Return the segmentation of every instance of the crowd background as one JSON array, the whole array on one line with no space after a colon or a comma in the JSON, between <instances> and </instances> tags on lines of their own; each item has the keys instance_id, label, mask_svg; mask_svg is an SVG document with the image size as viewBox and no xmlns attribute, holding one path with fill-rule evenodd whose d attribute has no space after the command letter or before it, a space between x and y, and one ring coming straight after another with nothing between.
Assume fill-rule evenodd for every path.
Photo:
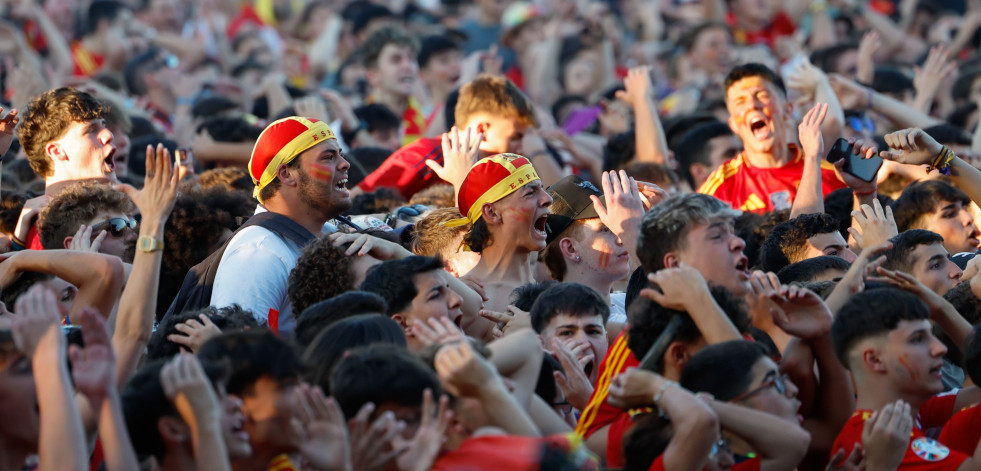
<instances>
[{"instance_id":1,"label":"crowd background","mask_svg":"<svg viewBox=\"0 0 981 471\"><path fill-rule=\"evenodd\" d=\"M410 470L489 469L981 469L979 413L981 365L979 247L981 207L981 0L389 0L3 0L0 25L0 358L0 469ZM881 156L884 164L868 179L823 158L844 137L857 160Z\"/></svg>"}]
</instances>

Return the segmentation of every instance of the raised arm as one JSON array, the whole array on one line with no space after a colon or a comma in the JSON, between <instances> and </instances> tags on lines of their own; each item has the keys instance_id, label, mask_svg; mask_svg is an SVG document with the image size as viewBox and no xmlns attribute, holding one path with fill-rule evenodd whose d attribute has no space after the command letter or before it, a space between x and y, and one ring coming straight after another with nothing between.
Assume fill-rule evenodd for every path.
<instances>
[{"instance_id":1,"label":"raised arm","mask_svg":"<svg viewBox=\"0 0 981 471\"><path fill-rule=\"evenodd\" d=\"M200 470L231 471L228 455L222 435L221 420L221 407L214 390L196 357L187 353L180 353L167 363L161 371L161 384L167 397L171 400L184 421L191 427L191 441L194 451L196 468Z\"/></svg>"},{"instance_id":2,"label":"raised arm","mask_svg":"<svg viewBox=\"0 0 981 471\"><path fill-rule=\"evenodd\" d=\"M653 86L648 65L630 69L627 77L624 81L625 91L617 91L617 98L624 100L633 107L635 120L635 134L636 160L643 162L651 162L663 165L670 165L664 129L659 118L653 92Z\"/></svg>"},{"instance_id":3,"label":"raised arm","mask_svg":"<svg viewBox=\"0 0 981 471\"><path fill-rule=\"evenodd\" d=\"M807 452L811 437L805 429L769 413L709 398L706 402L719 418L720 427L746 442L761 458L760 471L774 471L795 469Z\"/></svg>"},{"instance_id":4,"label":"raised arm","mask_svg":"<svg viewBox=\"0 0 981 471\"><path fill-rule=\"evenodd\" d=\"M667 308L684 311L689 314L708 344L712 344L741 339L739 331L715 301L702 275L695 269L685 264L678 268L663 269L648 275L648 280L660 287L661 291L651 288L643 289L640 294Z\"/></svg>"},{"instance_id":5,"label":"raised arm","mask_svg":"<svg viewBox=\"0 0 981 471\"><path fill-rule=\"evenodd\" d=\"M805 214L824 213L824 203L822 187L821 163L824 152L824 145L821 127L828 112L828 104L817 103L803 118L798 128L799 139L804 155L804 165L797 193L792 205L790 218L794 218Z\"/></svg>"},{"instance_id":6,"label":"raised arm","mask_svg":"<svg viewBox=\"0 0 981 471\"><path fill-rule=\"evenodd\" d=\"M831 74L829 80L837 96L841 102L851 104L850 108L860 108L871 109L884 116L897 125L905 127L927 127L942 123L943 122L926 114L906 104L888 96L876 92L851 80L836 74Z\"/></svg>"},{"instance_id":7,"label":"raised arm","mask_svg":"<svg viewBox=\"0 0 981 471\"><path fill-rule=\"evenodd\" d=\"M170 152L159 144L155 150L148 146L146 150L146 166L148 170L143 189L137 190L128 185L120 185L116 188L127 194L135 203L142 216L139 235L141 241L153 239L146 250L142 245L137 248L129 278L120 298L112 342L118 355L117 372L117 387L122 387L134 371L152 334L156 311L160 273L163 255L162 246L152 245L164 240L164 227L175 202L179 175L174 169Z\"/></svg>"}]
</instances>

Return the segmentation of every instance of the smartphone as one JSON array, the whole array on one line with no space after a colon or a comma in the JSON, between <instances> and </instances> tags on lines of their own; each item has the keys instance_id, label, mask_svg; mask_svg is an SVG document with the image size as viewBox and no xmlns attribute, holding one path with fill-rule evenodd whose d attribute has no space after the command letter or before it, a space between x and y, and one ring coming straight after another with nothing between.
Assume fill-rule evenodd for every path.
<instances>
[{"instance_id":1,"label":"smartphone","mask_svg":"<svg viewBox=\"0 0 981 471\"><path fill-rule=\"evenodd\" d=\"M881 158L877 156L867 159L853 153L853 146L845 138L839 138L833 145L827 156L827 161L833 164L839 160L846 159L842 170L864 181L869 182L876 178L877 173L883 162Z\"/></svg>"}]
</instances>

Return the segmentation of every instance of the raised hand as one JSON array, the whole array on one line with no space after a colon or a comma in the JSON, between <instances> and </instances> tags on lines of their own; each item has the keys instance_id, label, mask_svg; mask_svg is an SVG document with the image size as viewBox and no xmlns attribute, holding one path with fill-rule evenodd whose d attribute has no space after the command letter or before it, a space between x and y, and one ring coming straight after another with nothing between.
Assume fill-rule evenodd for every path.
<instances>
[{"instance_id":1,"label":"raised hand","mask_svg":"<svg viewBox=\"0 0 981 471\"><path fill-rule=\"evenodd\" d=\"M770 294L770 299L774 301L775 306L770 311L775 324L786 332L804 340L812 340L828 334L831 328L832 320L832 313L822 299L815 293L803 287L795 285L789 286L783 285L779 291Z\"/></svg>"},{"instance_id":2,"label":"raised hand","mask_svg":"<svg viewBox=\"0 0 981 471\"><path fill-rule=\"evenodd\" d=\"M619 91L615 94L616 98L620 99L632 105L635 105L647 99L653 86L651 78L649 66L640 66L630 68L627 76L624 80L625 90Z\"/></svg>"},{"instance_id":3,"label":"raised hand","mask_svg":"<svg viewBox=\"0 0 981 471\"><path fill-rule=\"evenodd\" d=\"M89 252L98 252L101 246L102 241L105 239L108 233L106 230L101 230L97 236L93 239L92 236L92 227L82 224L76 232L71 241L69 246L69 250L73 250Z\"/></svg>"},{"instance_id":4,"label":"raised hand","mask_svg":"<svg viewBox=\"0 0 981 471\"><path fill-rule=\"evenodd\" d=\"M181 334L168 334L167 339L172 342L182 346L192 353L196 353L205 342L210 339L221 334L221 330L216 326L206 314L199 314L200 321L193 319L189 319L182 323L175 325L175 329Z\"/></svg>"},{"instance_id":5,"label":"raised hand","mask_svg":"<svg viewBox=\"0 0 981 471\"><path fill-rule=\"evenodd\" d=\"M813 98L819 85L827 79L823 71L809 62L808 58L804 58L789 72L787 83L788 88L800 91L805 96Z\"/></svg>"},{"instance_id":6,"label":"raised hand","mask_svg":"<svg viewBox=\"0 0 981 471\"><path fill-rule=\"evenodd\" d=\"M124 184L116 185L116 189L125 193L133 200L141 214L143 223L151 221L163 224L168 219L177 197L177 187L179 180L179 173L175 171L171 154L161 143L154 151L153 146L147 146L146 155L146 174L143 190L137 190L132 186Z\"/></svg>"},{"instance_id":7,"label":"raised hand","mask_svg":"<svg viewBox=\"0 0 981 471\"><path fill-rule=\"evenodd\" d=\"M438 319L432 318L422 321L414 321L410 328L414 336L426 345L441 344L464 341L465 337L464 333L451 321L448 318L442 317Z\"/></svg>"},{"instance_id":8,"label":"raised hand","mask_svg":"<svg viewBox=\"0 0 981 471\"><path fill-rule=\"evenodd\" d=\"M335 248L350 243L350 245L344 255L351 256L357 254L357 256L371 255L373 257L383 261L391 260L404 255L411 255L408 251L399 245L383 239L366 234L356 233L343 233L337 232L328 236Z\"/></svg>"},{"instance_id":9,"label":"raised hand","mask_svg":"<svg viewBox=\"0 0 981 471\"><path fill-rule=\"evenodd\" d=\"M364 404L355 416L350 422L349 429L351 440L351 461L355 470L374 471L379 471L386 468L398 456L407 451L404 444L395 445L394 438L404 430L405 423L395 421L394 414L390 411L380 414L374 421L369 424L369 418L375 410L375 405L369 402ZM393 444L387 451L386 448Z\"/></svg>"},{"instance_id":10,"label":"raised hand","mask_svg":"<svg viewBox=\"0 0 981 471\"><path fill-rule=\"evenodd\" d=\"M861 211L853 210L851 214L858 224L860 229L849 226L848 230L861 249L881 244L888 241L899 233L898 231L891 207L887 205L884 209L876 198L871 206L865 203L861 207Z\"/></svg>"},{"instance_id":11,"label":"raised hand","mask_svg":"<svg viewBox=\"0 0 981 471\"><path fill-rule=\"evenodd\" d=\"M194 428L203 427L205 422L215 425L220 419L220 408L216 394L199 361L194 355L182 352L172 358L161 370L161 384L165 394L174 404L178 412L185 421Z\"/></svg>"},{"instance_id":12,"label":"raised hand","mask_svg":"<svg viewBox=\"0 0 981 471\"><path fill-rule=\"evenodd\" d=\"M394 439L395 447L408 450L396 459L400 471L425 471L429 470L442 448L445 441L445 432L454 414L449 408L449 396L440 396L438 409L434 403L432 390L426 389L423 394L423 402L421 422L414 436L407 440L398 434Z\"/></svg>"},{"instance_id":13,"label":"raised hand","mask_svg":"<svg viewBox=\"0 0 981 471\"><path fill-rule=\"evenodd\" d=\"M823 103L817 103L806 113L798 127L799 139L805 156L812 159L820 160L824 154L823 138L821 128L828 111L828 105Z\"/></svg>"},{"instance_id":14,"label":"raised hand","mask_svg":"<svg viewBox=\"0 0 981 471\"><path fill-rule=\"evenodd\" d=\"M76 389L88 398L91 405L96 409L115 387L115 367L116 357L111 342L111 338L103 316L91 307L85 307L75 321L81 325L84 344L84 348L74 345L69 346L69 356L72 367L72 375Z\"/></svg>"},{"instance_id":15,"label":"raised hand","mask_svg":"<svg viewBox=\"0 0 981 471\"><path fill-rule=\"evenodd\" d=\"M463 133L455 125L448 133L444 133L442 137L442 146L443 162L442 166L434 160L427 160L426 165L443 180L454 185L457 190L465 179L472 166L476 163L479 152L479 146L483 139L483 134L478 132L474 127L468 127Z\"/></svg>"},{"instance_id":16,"label":"raised hand","mask_svg":"<svg viewBox=\"0 0 981 471\"><path fill-rule=\"evenodd\" d=\"M666 379L655 373L637 368L629 368L624 372L614 378L610 385L608 398L608 402L615 407L626 409L649 406L653 403L653 397Z\"/></svg>"},{"instance_id":17,"label":"raised hand","mask_svg":"<svg viewBox=\"0 0 981 471\"><path fill-rule=\"evenodd\" d=\"M478 314L483 317L498 323L498 328L502 335L506 335L517 330L522 328L531 327L530 315L527 311L523 311L510 304L506 312L499 312L481 309Z\"/></svg>"},{"instance_id":18,"label":"raised hand","mask_svg":"<svg viewBox=\"0 0 981 471\"><path fill-rule=\"evenodd\" d=\"M328 124L331 120L324 99L316 95L308 95L294 101L294 107L297 115L322 121Z\"/></svg>"},{"instance_id":19,"label":"raised hand","mask_svg":"<svg viewBox=\"0 0 981 471\"><path fill-rule=\"evenodd\" d=\"M777 293L780 289L781 283L778 277L774 273L757 270L752 273L750 280L750 293L746 294L747 305L753 326L765 331L772 323L772 316L771 311L775 306L774 301L769 297L773 293Z\"/></svg>"},{"instance_id":20,"label":"raised hand","mask_svg":"<svg viewBox=\"0 0 981 471\"><path fill-rule=\"evenodd\" d=\"M8 114L0 118L0 156L4 155L9 149L13 140L16 126L19 123L18 110L13 108ZM2 113L4 109L0 106L0 113Z\"/></svg>"},{"instance_id":21,"label":"raised hand","mask_svg":"<svg viewBox=\"0 0 981 471\"><path fill-rule=\"evenodd\" d=\"M927 112L933 103L939 89L957 68L957 62L950 60L950 52L941 44L931 48L923 67L915 66L913 83L916 94L914 101L914 106L922 111Z\"/></svg>"},{"instance_id":22,"label":"raised hand","mask_svg":"<svg viewBox=\"0 0 981 471\"><path fill-rule=\"evenodd\" d=\"M15 315L11 317L11 328L14 342L18 350L29 358L33 358L40 344L52 344L64 349L64 337L59 327L60 316L57 301L54 293L40 284L36 284L25 293L19 297L15 303Z\"/></svg>"},{"instance_id":23,"label":"raised hand","mask_svg":"<svg viewBox=\"0 0 981 471\"><path fill-rule=\"evenodd\" d=\"M913 420L910 405L904 401L901 400L888 404L880 411L873 412L872 416L865 421L862 436L865 452L865 460L868 470L894 470L898 468L907 450L913 425Z\"/></svg>"},{"instance_id":24,"label":"raised hand","mask_svg":"<svg viewBox=\"0 0 981 471\"><path fill-rule=\"evenodd\" d=\"M942 145L920 128L910 128L894 132L884 136L884 140L890 149L882 151L879 155L884 159L906 164L916 165L931 164L935 160L942 150Z\"/></svg>"},{"instance_id":25,"label":"raised hand","mask_svg":"<svg viewBox=\"0 0 981 471\"><path fill-rule=\"evenodd\" d=\"M915 295L927 304L931 314L943 311L945 307L950 304L944 298L926 286L910 274L897 270L890 270L883 267L879 266L876 271L880 276L872 280L889 284L909 292Z\"/></svg>"},{"instance_id":26,"label":"raised hand","mask_svg":"<svg viewBox=\"0 0 981 471\"><path fill-rule=\"evenodd\" d=\"M552 339L551 350L552 355L558 360L564 371L554 371L553 375L557 384L563 392L566 399L572 406L581 411L585 409L594 390L593 386L574 353L562 342L558 339Z\"/></svg>"},{"instance_id":27,"label":"raised hand","mask_svg":"<svg viewBox=\"0 0 981 471\"><path fill-rule=\"evenodd\" d=\"M882 41L877 31L871 30L864 34L859 44L858 53L858 70L856 76L858 80L864 83L871 83L874 77L875 59L875 55L881 47Z\"/></svg>"},{"instance_id":28,"label":"raised hand","mask_svg":"<svg viewBox=\"0 0 981 471\"><path fill-rule=\"evenodd\" d=\"M435 360L435 368L447 391L456 397L479 397L482 391L501 381L499 376L492 364L475 352L468 341L464 341L457 344L444 346L437 354Z\"/></svg>"},{"instance_id":29,"label":"raised hand","mask_svg":"<svg viewBox=\"0 0 981 471\"><path fill-rule=\"evenodd\" d=\"M302 455L312 466L321 471L353 471L353 467L348 429L339 406L332 398L326 398L319 387L302 384L293 389L295 401L294 414L304 430L304 439L299 447Z\"/></svg>"},{"instance_id":30,"label":"raised hand","mask_svg":"<svg viewBox=\"0 0 981 471\"><path fill-rule=\"evenodd\" d=\"M589 195L594 207L601 222L615 234L621 236L637 231L642 217L645 211L637 182L624 171L620 170L619 175L615 172L603 172L601 179L601 185L603 189L603 200L594 195Z\"/></svg>"},{"instance_id":31,"label":"raised hand","mask_svg":"<svg viewBox=\"0 0 981 471\"><path fill-rule=\"evenodd\" d=\"M711 296L708 285L698 270L683 263L677 268L667 268L648 275L648 280L660 287L660 291L653 288L646 288L640 291L640 295L648 298L666 308L681 311L688 311L690 307L695 306L698 297L707 295Z\"/></svg>"}]
</instances>

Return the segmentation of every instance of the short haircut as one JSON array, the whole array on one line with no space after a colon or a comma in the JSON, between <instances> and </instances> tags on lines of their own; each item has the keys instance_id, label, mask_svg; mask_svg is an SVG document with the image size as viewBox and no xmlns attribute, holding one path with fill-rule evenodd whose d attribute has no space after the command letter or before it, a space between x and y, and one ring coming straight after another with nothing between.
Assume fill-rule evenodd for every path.
<instances>
[{"instance_id":1,"label":"short haircut","mask_svg":"<svg viewBox=\"0 0 981 471\"><path fill-rule=\"evenodd\" d=\"M17 224L22 210L27 198L24 194L10 190L2 190L0 193L0 231L8 235L12 235L16 229Z\"/></svg>"},{"instance_id":2,"label":"short haircut","mask_svg":"<svg viewBox=\"0 0 981 471\"><path fill-rule=\"evenodd\" d=\"M490 245L492 237L488 226L485 219L481 217L471 225L470 229L464 236L464 243L474 252L481 253L485 247Z\"/></svg>"},{"instance_id":3,"label":"short haircut","mask_svg":"<svg viewBox=\"0 0 981 471\"><path fill-rule=\"evenodd\" d=\"M404 349L406 345L405 335L397 323L387 316L380 314L359 314L338 321L319 331L306 347L302 359L310 367L305 376L306 380L312 384L319 386L325 391L330 391L331 386L330 379L334 367L349 350L380 343L395 345Z\"/></svg>"},{"instance_id":4,"label":"short haircut","mask_svg":"<svg viewBox=\"0 0 981 471\"><path fill-rule=\"evenodd\" d=\"M55 275L33 271L24 271L8 286L0 290L0 299L8 308L12 308L21 295L27 292L27 290L35 284L53 279Z\"/></svg>"},{"instance_id":5,"label":"short haircut","mask_svg":"<svg viewBox=\"0 0 981 471\"><path fill-rule=\"evenodd\" d=\"M559 283L553 280L548 280L540 282L532 282L521 285L514 289L510 295L510 303L518 309L530 313L537 300L547 289Z\"/></svg>"},{"instance_id":6,"label":"short haircut","mask_svg":"<svg viewBox=\"0 0 981 471\"><path fill-rule=\"evenodd\" d=\"M882 253L887 257L881 267L893 270L897 270L908 273L912 271L915 260L912 259L912 254L919 245L926 245L943 244L943 237L936 233L922 229L912 229L901 232L890 240L894 247Z\"/></svg>"},{"instance_id":7,"label":"short haircut","mask_svg":"<svg viewBox=\"0 0 981 471\"><path fill-rule=\"evenodd\" d=\"M124 67L123 73L126 84L126 87L130 94L137 96L144 95L149 91L143 75L152 71L156 67L164 67L159 58L162 53L160 48L152 47L132 58Z\"/></svg>"},{"instance_id":8,"label":"short haircut","mask_svg":"<svg viewBox=\"0 0 981 471\"><path fill-rule=\"evenodd\" d=\"M776 273L781 283L788 284L794 282L800 283L813 281L815 277L829 270L836 270L847 271L852 265L840 257L836 256L819 256L788 265L781 269Z\"/></svg>"},{"instance_id":9,"label":"short haircut","mask_svg":"<svg viewBox=\"0 0 981 471\"><path fill-rule=\"evenodd\" d=\"M326 328L347 318L360 315L377 314L388 316L388 306L384 299L376 294L360 291L350 291L316 303L302 311L298 318L294 334L296 343L301 347L306 347Z\"/></svg>"},{"instance_id":10,"label":"short haircut","mask_svg":"<svg viewBox=\"0 0 981 471\"><path fill-rule=\"evenodd\" d=\"M142 458L153 456L160 462L166 454L166 449L158 427L159 420L163 417L180 417L174 405L164 392L160 377L163 368L169 360L155 360L147 363L134 373L121 392L121 405L126 428L133 447L138 456ZM204 371L213 386L224 381L222 368L213 364L203 363Z\"/></svg>"},{"instance_id":11,"label":"short haircut","mask_svg":"<svg viewBox=\"0 0 981 471\"><path fill-rule=\"evenodd\" d=\"M252 330L224 333L207 341L198 352L198 357L204 362L226 362L229 366L228 393L234 395L252 394L254 384L263 377L267 377L278 382L291 382L299 378L303 372L302 364L291 346L268 330L262 329L252 329Z\"/></svg>"},{"instance_id":12,"label":"short haircut","mask_svg":"<svg viewBox=\"0 0 981 471\"><path fill-rule=\"evenodd\" d=\"M871 88L877 92L888 94L899 94L914 90L913 80L904 72L892 66L886 65L878 65L875 69Z\"/></svg>"},{"instance_id":13,"label":"short haircut","mask_svg":"<svg viewBox=\"0 0 981 471\"><path fill-rule=\"evenodd\" d=\"M632 417L633 424L623 436L623 452L625 465L622 471L641 471L650 469L657 458L663 454L672 440L675 431L669 418L658 413L642 413Z\"/></svg>"},{"instance_id":14,"label":"short haircut","mask_svg":"<svg viewBox=\"0 0 981 471\"><path fill-rule=\"evenodd\" d=\"M779 224L774 227L762 244L760 252L760 266L763 271L776 272L791 264L804 260L809 244L808 239L819 234L832 233L838 233L838 222L836 218L825 213L813 213L802 215Z\"/></svg>"},{"instance_id":15,"label":"short haircut","mask_svg":"<svg viewBox=\"0 0 981 471\"><path fill-rule=\"evenodd\" d=\"M723 22L710 21L701 23L693 27L681 37L679 44L685 52L690 52L694 47L698 39L703 33L716 29L722 29L731 39L732 35L731 29Z\"/></svg>"},{"instance_id":16,"label":"short haircut","mask_svg":"<svg viewBox=\"0 0 981 471\"><path fill-rule=\"evenodd\" d=\"M630 130L615 135L609 138L603 148L603 171L617 170L635 159L636 154L635 131Z\"/></svg>"},{"instance_id":17,"label":"short haircut","mask_svg":"<svg viewBox=\"0 0 981 471\"><path fill-rule=\"evenodd\" d=\"M359 51L365 68L372 68L376 67L382 51L386 45L392 44L401 47L408 46L411 50L412 59L415 59L420 47L418 39L401 28L396 26L387 26L374 32L367 38Z\"/></svg>"},{"instance_id":18,"label":"short haircut","mask_svg":"<svg viewBox=\"0 0 981 471\"><path fill-rule=\"evenodd\" d=\"M642 219L640 235L637 244L637 255L645 272L652 273L664 268L664 258L667 253L683 249L687 246L686 238L694 225L707 222L713 217L736 217L738 213L725 203L715 197L703 194L690 193L670 197L647 212Z\"/></svg>"},{"instance_id":19,"label":"short haircut","mask_svg":"<svg viewBox=\"0 0 981 471\"><path fill-rule=\"evenodd\" d=\"M425 68L433 57L439 54L450 51L459 51L460 47L458 43L452 39L447 35L431 35L422 39L417 58L418 63L420 68Z\"/></svg>"},{"instance_id":20,"label":"short haircut","mask_svg":"<svg viewBox=\"0 0 981 471\"><path fill-rule=\"evenodd\" d=\"M759 63L748 63L742 65L736 66L731 69L725 80L725 96L728 96L728 91L733 84L743 79L751 77L759 77L773 84L782 94L785 99L787 96L787 89L781 77L768 67Z\"/></svg>"},{"instance_id":21,"label":"short haircut","mask_svg":"<svg viewBox=\"0 0 981 471\"><path fill-rule=\"evenodd\" d=\"M464 126L476 115L484 114L497 117L514 119L528 126L535 126L537 122L534 112L532 103L528 97L508 79L491 75L482 74L461 87L455 108L455 122L457 126Z\"/></svg>"},{"instance_id":22,"label":"short haircut","mask_svg":"<svg viewBox=\"0 0 981 471\"><path fill-rule=\"evenodd\" d=\"M18 128L18 138L27 156L31 167L39 177L50 177L54 172L52 160L46 155L45 148L48 144L63 137L71 125L105 117L107 111L102 103L90 94L67 87L62 87L57 89L47 91L37 96L29 103Z\"/></svg>"},{"instance_id":23,"label":"short haircut","mask_svg":"<svg viewBox=\"0 0 981 471\"><path fill-rule=\"evenodd\" d=\"M753 378L752 368L759 359L767 356L767 351L763 346L755 342L746 340L734 340L706 346L693 355L682 371L680 381L681 386L693 392L705 392L724 402L730 401L748 390Z\"/></svg>"},{"instance_id":24,"label":"short haircut","mask_svg":"<svg viewBox=\"0 0 981 471\"><path fill-rule=\"evenodd\" d=\"M845 42L814 50L810 56L810 62L826 73L837 73L839 59L846 53L850 51L856 51L858 48L858 44L854 42Z\"/></svg>"},{"instance_id":25,"label":"short haircut","mask_svg":"<svg viewBox=\"0 0 981 471\"><path fill-rule=\"evenodd\" d=\"M459 243L456 248L452 246L453 240L470 230L470 224L460 227L449 227L442 224L448 221L462 217L458 209L454 207L448 207L435 210L416 222L411 245L412 252L417 255L435 257L440 257L444 251L458 249Z\"/></svg>"},{"instance_id":26,"label":"short haircut","mask_svg":"<svg viewBox=\"0 0 981 471\"><path fill-rule=\"evenodd\" d=\"M310 241L304 248L294 267L290 272L288 280L287 293L294 313L301 313L317 302L332 298L353 289L355 281L355 275L351 258L345 254L345 248L334 246L333 241L327 237L323 236Z\"/></svg>"},{"instance_id":27,"label":"short haircut","mask_svg":"<svg viewBox=\"0 0 981 471\"><path fill-rule=\"evenodd\" d=\"M243 309L239 305L235 304L231 306L219 308L212 306L171 315L164 318L154 331L147 345L146 360L167 359L181 353L181 346L168 339L168 335L181 334L175 327L191 319L201 322L199 316L203 314L209 318L223 333L240 330L254 329L260 327L252 313Z\"/></svg>"},{"instance_id":28,"label":"short haircut","mask_svg":"<svg viewBox=\"0 0 981 471\"><path fill-rule=\"evenodd\" d=\"M539 334L543 333L552 319L560 315L567 315L577 317L584 317L601 316L604 328L609 318L610 308L594 289L578 283L558 283L548 288L537 298L530 312L532 328Z\"/></svg>"},{"instance_id":29,"label":"short haircut","mask_svg":"<svg viewBox=\"0 0 981 471\"><path fill-rule=\"evenodd\" d=\"M127 195L104 184L80 183L70 186L52 198L39 215L37 224L41 242L44 249L64 249L64 239L75 234L81 225L89 222L99 214L105 212L116 212L126 215L132 214L136 207Z\"/></svg>"},{"instance_id":30,"label":"short haircut","mask_svg":"<svg viewBox=\"0 0 981 471\"><path fill-rule=\"evenodd\" d=\"M681 177L693 187L695 183L689 169L689 165L696 164L711 165L710 155L711 149L710 141L718 137L729 136L734 134L727 124L717 121L711 121L699 124L684 134L681 138L677 147L676 156L679 162L678 170Z\"/></svg>"},{"instance_id":31,"label":"short haircut","mask_svg":"<svg viewBox=\"0 0 981 471\"><path fill-rule=\"evenodd\" d=\"M638 360L644 356L663 332L674 315L678 315L682 321L672 340L687 343L693 343L703 336L689 314L685 312L668 309L645 297L641 296L635 299L628 308L629 326L627 337L627 345ZM740 300L724 287L714 286L709 289L713 297L726 315L741 332L748 332L749 320ZM663 371L664 361L662 357L657 364L658 373Z\"/></svg>"},{"instance_id":32,"label":"short haircut","mask_svg":"<svg viewBox=\"0 0 981 471\"><path fill-rule=\"evenodd\" d=\"M860 341L889 333L902 321L914 321L929 319L929 312L925 303L914 295L900 289L888 287L868 289L853 296L839 312L833 321L831 335L836 355L845 367L850 370L858 366L850 364L849 357L852 350Z\"/></svg>"},{"instance_id":33,"label":"short haircut","mask_svg":"<svg viewBox=\"0 0 981 471\"><path fill-rule=\"evenodd\" d=\"M281 186L281 182L277 176L264 187L260 191L259 200L266 201L276 196ZM302 173L305 172L300 165L302 159L298 157L293 159L283 165L287 168L297 169Z\"/></svg>"},{"instance_id":34,"label":"short haircut","mask_svg":"<svg viewBox=\"0 0 981 471\"><path fill-rule=\"evenodd\" d=\"M370 103L355 109L354 113L357 118L364 123L368 132L398 131L402 122L401 118L386 106L378 103Z\"/></svg>"},{"instance_id":35,"label":"short haircut","mask_svg":"<svg viewBox=\"0 0 981 471\"><path fill-rule=\"evenodd\" d=\"M981 380L981 335L978 334L981 332L981 325L975 325L965 342L963 367L968 377L976 384Z\"/></svg>"},{"instance_id":36,"label":"short haircut","mask_svg":"<svg viewBox=\"0 0 981 471\"><path fill-rule=\"evenodd\" d=\"M969 281L957 285L950 289L943 296L969 324L976 325L981 324L981 300L974 294ZM945 358L951 363L968 369L975 360L967 359L969 342L965 342L962 356L962 346L957 344L939 327L935 325L934 334L944 343L948 350ZM977 378L981 382L981 375Z\"/></svg>"},{"instance_id":37,"label":"short haircut","mask_svg":"<svg viewBox=\"0 0 981 471\"><path fill-rule=\"evenodd\" d=\"M550 243L540 252L540 261L545 265L553 279L559 281L563 281L568 269L564 254L561 248L561 240L568 237L576 240L581 241L584 225L584 220L575 219ZM553 205L565 203L553 202ZM553 214L558 210L553 209Z\"/></svg>"},{"instance_id":38,"label":"short haircut","mask_svg":"<svg viewBox=\"0 0 981 471\"><path fill-rule=\"evenodd\" d=\"M377 344L349 351L335 366L330 377L330 394L338 403L346 418L351 419L364 404L370 402L376 405L393 404L406 407L418 407L422 405L423 394L426 389L431 389L434 398L440 397L442 390L439 379L434 371L428 367L418 358L410 354L403 348L392 345Z\"/></svg>"},{"instance_id":39,"label":"short haircut","mask_svg":"<svg viewBox=\"0 0 981 471\"><path fill-rule=\"evenodd\" d=\"M939 143L943 145L957 145L968 146L972 144L972 135L964 129L948 123L940 123L923 129L925 133L932 137Z\"/></svg>"},{"instance_id":40,"label":"short haircut","mask_svg":"<svg viewBox=\"0 0 981 471\"><path fill-rule=\"evenodd\" d=\"M379 294L388 304L391 314L397 314L403 312L410 307L412 301L418 293L414 279L416 274L442 269L442 263L438 258L419 256L410 256L402 259L387 261L375 266L370 270L361 286L361 290Z\"/></svg>"},{"instance_id":41,"label":"short haircut","mask_svg":"<svg viewBox=\"0 0 981 471\"><path fill-rule=\"evenodd\" d=\"M963 191L945 182L937 180L928 180L913 183L907 186L893 204L893 212L897 226L900 232L915 228L925 229L922 218L937 211L937 206L945 202L955 203L960 202L965 206L969 205L971 200Z\"/></svg>"}]
</instances>

